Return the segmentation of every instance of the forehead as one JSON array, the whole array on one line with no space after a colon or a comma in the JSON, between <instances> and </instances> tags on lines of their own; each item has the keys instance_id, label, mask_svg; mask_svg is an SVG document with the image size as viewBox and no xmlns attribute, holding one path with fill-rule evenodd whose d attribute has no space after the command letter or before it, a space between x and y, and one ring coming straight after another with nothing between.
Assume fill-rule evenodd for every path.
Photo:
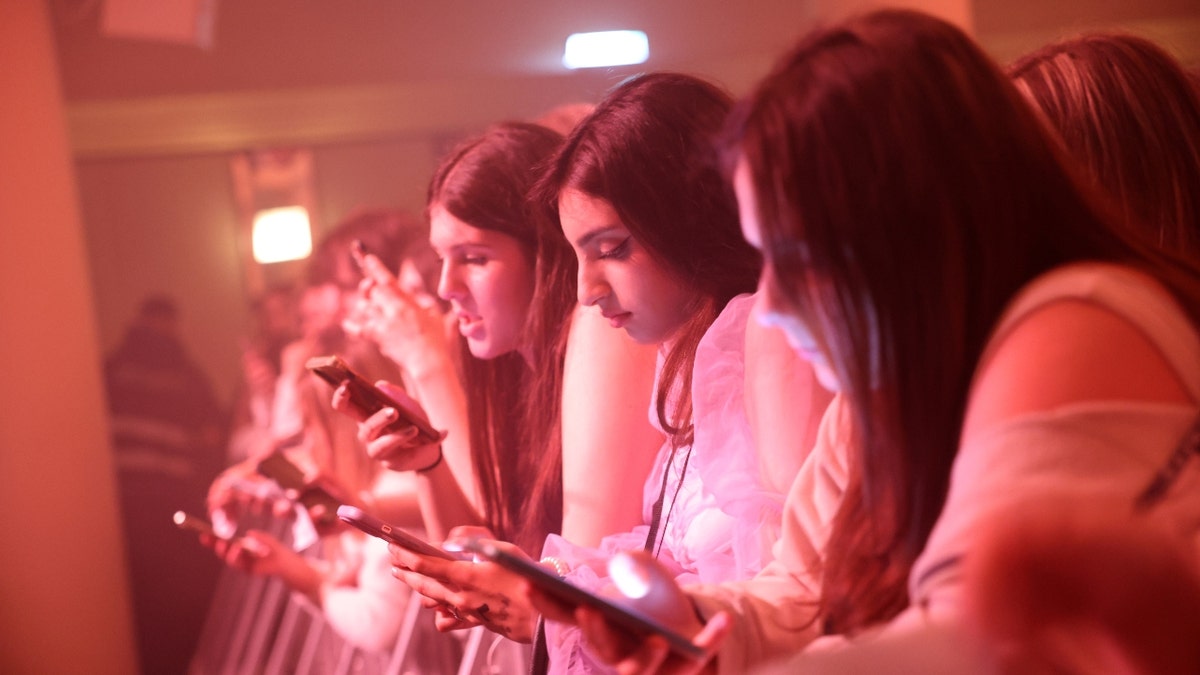
<instances>
[{"instance_id":1,"label":"forehead","mask_svg":"<svg viewBox=\"0 0 1200 675\"><path fill-rule=\"evenodd\" d=\"M582 247L590 241L591 236L611 232L628 232L615 209L610 202L573 188L569 188L562 191L559 197L559 217L564 234L573 246Z\"/></svg>"},{"instance_id":2,"label":"forehead","mask_svg":"<svg viewBox=\"0 0 1200 675\"><path fill-rule=\"evenodd\" d=\"M469 246L492 247L512 238L500 232L475 227L456 217L439 204L430 208L430 243L435 250L444 252L457 247Z\"/></svg>"}]
</instances>

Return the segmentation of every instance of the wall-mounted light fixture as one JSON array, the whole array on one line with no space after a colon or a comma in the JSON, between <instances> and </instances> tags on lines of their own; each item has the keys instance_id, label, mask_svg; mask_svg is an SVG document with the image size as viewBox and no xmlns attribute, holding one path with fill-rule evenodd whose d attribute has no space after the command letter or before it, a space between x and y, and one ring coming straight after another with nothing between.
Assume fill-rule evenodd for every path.
<instances>
[{"instance_id":1,"label":"wall-mounted light fixture","mask_svg":"<svg viewBox=\"0 0 1200 675\"><path fill-rule=\"evenodd\" d=\"M296 280L303 269L303 261L312 253L314 230L320 232L320 223L316 222L312 151L302 148L278 148L241 152L230 158L239 217L239 243L248 293L255 294L271 283Z\"/></svg>"},{"instance_id":2,"label":"wall-mounted light fixture","mask_svg":"<svg viewBox=\"0 0 1200 675\"><path fill-rule=\"evenodd\" d=\"M569 69L588 68L639 64L645 62L650 54L647 35L643 31L629 30L574 33L567 38L563 58L563 65Z\"/></svg>"},{"instance_id":3,"label":"wall-mounted light fixture","mask_svg":"<svg viewBox=\"0 0 1200 675\"><path fill-rule=\"evenodd\" d=\"M261 264L282 262L307 258L312 253L312 238L310 221L307 209L302 206L285 206L259 210L254 216L252 230L252 250L255 261Z\"/></svg>"}]
</instances>

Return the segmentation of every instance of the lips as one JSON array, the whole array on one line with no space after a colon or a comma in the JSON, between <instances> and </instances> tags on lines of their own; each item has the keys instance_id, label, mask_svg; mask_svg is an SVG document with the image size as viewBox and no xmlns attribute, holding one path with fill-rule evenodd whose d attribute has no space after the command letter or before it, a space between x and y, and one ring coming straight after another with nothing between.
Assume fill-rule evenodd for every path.
<instances>
[{"instance_id":1,"label":"lips","mask_svg":"<svg viewBox=\"0 0 1200 675\"><path fill-rule=\"evenodd\" d=\"M603 317L609 320L610 324L613 328L622 328L628 323L631 317L631 312L602 312Z\"/></svg>"},{"instance_id":2,"label":"lips","mask_svg":"<svg viewBox=\"0 0 1200 675\"><path fill-rule=\"evenodd\" d=\"M466 336L478 327L482 321L481 317L465 313L460 311L457 315L457 321L460 333Z\"/></svg>"}]
</instances>

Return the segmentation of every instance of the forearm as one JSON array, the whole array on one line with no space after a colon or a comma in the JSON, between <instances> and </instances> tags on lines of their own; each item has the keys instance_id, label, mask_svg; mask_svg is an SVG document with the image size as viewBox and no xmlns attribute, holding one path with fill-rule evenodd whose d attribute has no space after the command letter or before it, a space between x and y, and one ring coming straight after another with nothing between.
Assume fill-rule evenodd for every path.
<instances>
[{"instance_id":1,"label":"forearm","mask_svg":"<svg viewBox=\"0 0 1200 675\"><path fill-rule=\"evenodd\" d=\"M318 564L296 553L292 552L285 560L281 561L276 574L292 591L302 594L320 606L322 599L322 587L326 580L326 576L323 570L318 568Z\"/></svg>"},{"instance_id":2,"label":"forearm","mask_svg":"<svg viewBox=\"0 0 1200 675\"><path fill-rule=\"evenodd\" d=\"M470 430L466 394L448 354L434 354L411 372L414 399L419 401L428 416L430 422L435 428L446 431L447 435L442 444L444 462L457 485L457 492L470 503L473 510L479 509L470 443Z\"/></svg>"},{"instance_id":3,"label":"forearm","mask_svg":"<svg viewBox=\"0 0 1200 675\"><path fill-rule=\"evenodd\" d=\"M685 589L691 598L699 616L706 621L720 611L728 612L732 619L732 629L715 658L716 673L747 673L756 667L800 652L821 635L820 622L816 619L817 609L816 595L786 575L781 577L763 575L758 578L737 584L705 585Z\"/></svg>"},{"instance_id":4,"label":"forearm","mask_svg":"<svg viewBox=\"0 0 1200 675\"><path fill-rule=\"evenodd\" d=\"M442 541L453 527L468 525L485 526L486 522L472 503L463 493L455 477L444 460L431 470L418 473L417 498L425 528L431 540Z\"/></svg>"}]
</instances>

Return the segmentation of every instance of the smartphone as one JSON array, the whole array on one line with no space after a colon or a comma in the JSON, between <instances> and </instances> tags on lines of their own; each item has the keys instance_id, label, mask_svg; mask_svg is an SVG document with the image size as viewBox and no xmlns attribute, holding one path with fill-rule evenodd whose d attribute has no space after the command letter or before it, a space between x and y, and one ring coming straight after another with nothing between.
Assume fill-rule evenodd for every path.
<instances>
[{"instance_id":1,"label":"smartphone","mask_svg":"<svg viewBox=\"0 0 1200 675\"><path fill-rule=\"evenodd\" d=\"M320 519L322 523L334 522L336 511L341 504L340 500L321 487L307 484L303 472L281 452L275 451L258 461L255 469L259 474L272 479L284 490L296 490L299 494L299 500L311 514L315 512L322 514ZM314 509L320 505L323 509Z\"/></svg>"},{"instance_id":2,"label":"smartphone","mask_svg":"<svg viewBox=\"0 0 1200 675\"><path fill-rule=\"evenodd\" d=\"M507 552L484 540L472 539L465 544L465 548L525 578L541 591L572 608L583 605L599 610L609 621L635 636L654 634L664 637L672 650L694 660L701 660L706 656L706 652L687 638L640 612L617 601L600 596L578 587L563 579L536 562Z\"/></svg>"},{"instance_id":3,"label":"smartphone","mask_svg":"<svg viewBox=\"0 0 1200 675\"><path fill-rule=\"evenodd\" d=\"M401 528L389 524L367 513L356 507L348 505L342 505L337 510L337 517L349 524L368 534L384 540L419 554L455 561L465 559L410 534Z\"/></svg>"},{"instance_id":4,"label":"smartphone","mask_svg":"<svg viewBox=\"0 0 1200 675\"><path fill-rule=\"evenodd\" d=\"M212 525L205 519L192 515L184 511L180 510L173 513L173 520L176 526L185 530L190 530L198 534L206 534L215 537L217 537Z\"/></svg>"},{"instance_id":5,"label":"smartphone","mask_svg":"<svg viewBox=\"0 0 1200 675\"><path fill-rule=\"evenodd\" d=\"M337 355L310 358L306 363L307 368L335 388L346 384L351 404L369 416L386 407L394 408L400 417L398 421L415 427L418 431L416 442L423 445L439 443L444 437L425 420L415 415L365 378L353 370Z\"/></svg>"}]
</instances>

